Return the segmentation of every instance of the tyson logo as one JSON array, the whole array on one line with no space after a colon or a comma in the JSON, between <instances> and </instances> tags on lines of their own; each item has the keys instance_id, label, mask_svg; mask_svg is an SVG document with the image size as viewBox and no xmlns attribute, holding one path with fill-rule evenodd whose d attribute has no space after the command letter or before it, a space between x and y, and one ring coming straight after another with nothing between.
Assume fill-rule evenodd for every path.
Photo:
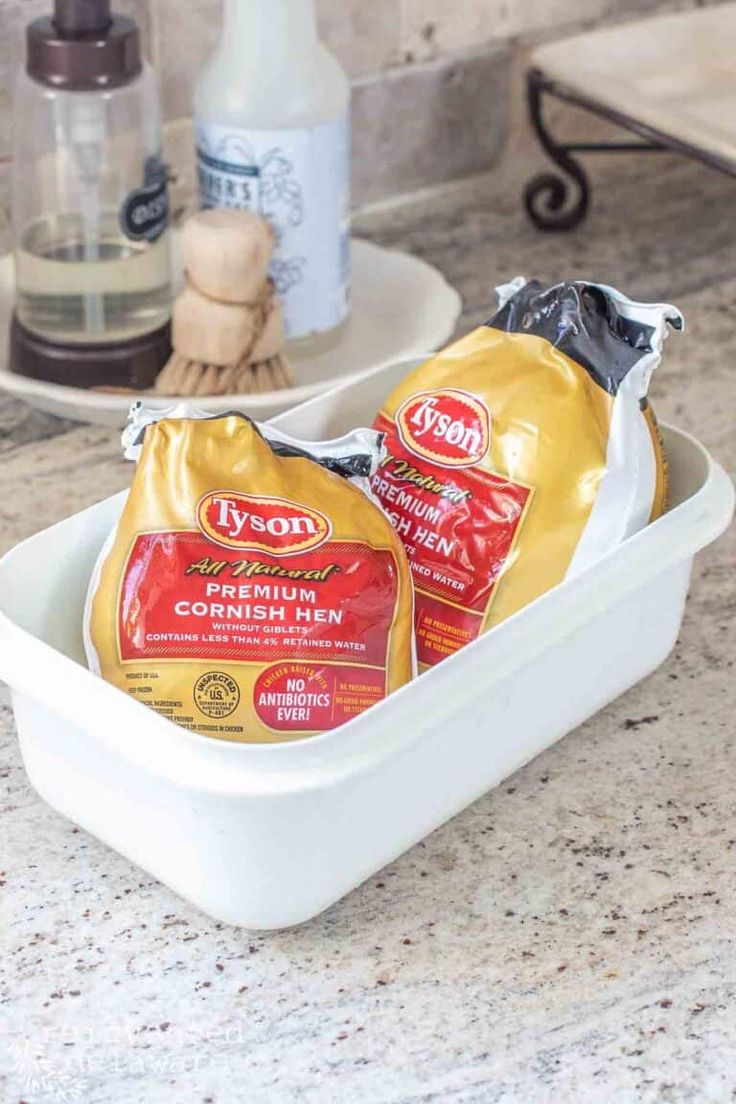
<instances>
[{"instance_id":1,"label":"tyson logo","mask_svg":"<svg viewBox=\"0 0 736 1104\"><path fill-rule=\"evenodd\" d=\"M322 545L331 535L331 523L325 515L309 507L281 498L243 494L226 490L208 493L198 503L196 517L199 528L208 539L219 545L240 550L250 550L282 556L309 551Z\"/></svg>"},{"instance_id":2,"label":"tyson logo","mask_svg":"<svg viewBox=\"0 0 736 1104\"><path fill-rule=\"evenodd\" d=\"M415 454L442 466L453 467L469 467L482 461L489 451L491 424L490 414L486 404L473 395L460 389L447 388L413 395L402 404L397 413L396 419L399 436L405 447Z\"/></svg>"}]
</instances>

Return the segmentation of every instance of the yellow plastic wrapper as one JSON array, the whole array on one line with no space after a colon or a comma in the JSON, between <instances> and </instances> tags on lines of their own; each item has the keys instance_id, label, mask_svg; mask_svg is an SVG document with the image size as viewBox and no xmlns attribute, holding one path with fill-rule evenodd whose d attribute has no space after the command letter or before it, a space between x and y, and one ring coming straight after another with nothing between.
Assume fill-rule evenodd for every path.
<instances>
[{"instance_id":1,"label":"yellow plastic wrapper","mask_svg":"<svg viewBox=\"0 0 736 1104\"><path fill-rule=\"evenodd\" d=\"M387 453L371 484L407 548L414 581L417 649L420 668L437 663L564 580L580 572L665 510L667 488L665 458L647 395L651 374L659 362L668 326L682 328L682 315L671 305L635 303L607 286L575 281L548 286L520 279L498 289L501 307L493 319L410 373L386 400L373 426L386 434Z\"/></svg>"},{"instance_id":2,"label":"yellow plastic wrapper","mask_svg":"<svg viewBox=\"0 0 736 1104\"><path fill-rule=\"evenodd\" d=\"M107 680L177 724L206 735L234 741L265 742L288 740L324 732L353 718L414 677L412 584L405 552L386 515L371 496L368 481L381 457L381 435L364 429L327 443L301 443L235 414L220 417L162 416L137 406L125 435L129 457L140 456L130 493L117 526L101 554L90 585L85 616L85 640L90 667Z\"/></svg>"}]
</instances>

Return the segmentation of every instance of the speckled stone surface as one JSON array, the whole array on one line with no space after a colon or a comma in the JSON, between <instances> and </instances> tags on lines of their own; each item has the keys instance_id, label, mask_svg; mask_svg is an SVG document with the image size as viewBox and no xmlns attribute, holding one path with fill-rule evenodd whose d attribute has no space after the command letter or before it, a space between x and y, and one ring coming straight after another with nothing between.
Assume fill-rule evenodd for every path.
<instances>
[{"instance_id":1,"label":"speckled stone surface","mask_svg":"<svg viewBox=\"0 0 736 1104\"><path fill-rule=\"evenodd\" d=\"M736 1096L736 877L735 744L736 558L733 531L698 559L682 635L674 654L658 672L323 915L299 930L255 936L215 924L44 805L30 790L16 748L7 696L0 713L2 743L3 1025L11 1056L0 1062L8 1104L81 1101L85 1104L287 1104L418 1104L422 1102L726 1102ZM403 244L434 260L466 296L465 327L488 313L493 283L520 271L543 276L588 275L619 284L633 295L673 298L688 314L688 333L672 338L653 395L659 415L697 433L732 471L736 471L736 265L732 229L736 195L731 182L677 160L641 160L600 166L590 224L569 237L540 236L525 225L513 191L493 192L485 181L370 221L364 228L381 241ZM130 472L119 460L113 433L67 426L8 403L0 404L0 510L4 545L124 485Z\"/></svg>"}]
</instances>

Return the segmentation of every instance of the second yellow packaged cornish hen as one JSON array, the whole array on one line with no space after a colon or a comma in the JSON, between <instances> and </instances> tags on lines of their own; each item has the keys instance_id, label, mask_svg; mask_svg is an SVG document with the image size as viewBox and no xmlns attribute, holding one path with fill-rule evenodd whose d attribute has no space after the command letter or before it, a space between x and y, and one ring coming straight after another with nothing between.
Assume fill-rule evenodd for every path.
<instances>
[{"instance_id":1,"label":"second yellow packaged cornish hen","mask_svg":"<svg viewBox=\"0 0 736 1104\"><path fill-rule=\"evenodd\" d=\"M370 494L368 480L381 457L381 437L371 430L358 430L334 442L302 443L234 413L220 417L163 415L138 408L124 437L130 459L141 453L131 489L119 522L102 552L91 582L85 616L85 639L90 667L113 684L178 724L206 735L234 741L271 742L317 734L348 721L411 679L414 673L412 584L405 552L386 515Z\"/></svg>"},{"instance_id":2,"label":"second yellow packaged cornish hen","mask_svg":"<svg viewBox=\"0 0 736 1104\"><path fill-rule=\"evenodd\" d=\"M387 453L371 484L406 546L415 585L417 651L421 666L433 665L565 579L581 571L664 510L666 499L666 462L647 394L652 371L658 365L668 326L682 328L682 315L671 305L636 303L607 286L573 280L549 286L519 279L499 289L500 309L493 319L411 372L386 400L373 426L386 434Z\"/></svg>"}]
</instances>

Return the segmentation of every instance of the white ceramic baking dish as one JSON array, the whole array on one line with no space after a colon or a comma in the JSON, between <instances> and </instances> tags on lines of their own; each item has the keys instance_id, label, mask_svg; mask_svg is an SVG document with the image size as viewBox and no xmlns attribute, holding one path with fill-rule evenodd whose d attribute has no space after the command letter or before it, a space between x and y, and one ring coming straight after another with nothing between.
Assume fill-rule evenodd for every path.
<instances>
[{"instance_id":1,"label":"white ceramic baking dish","mask_svg":"<svg viewBox=\"0 0 736 1104\"><path fill-rule=\"evenodd\" d=\"M295 925L317 914L631 686L664 661L679 631L694 554L724 531L733 512L733 487L724 472L690 436L665 428L674 492L674 509L575 580L563 584L387 700L335 731L300 742L271 746L225 744L180 729L90 673L83 664L82 611L89 576L100 547L119 513L124 496L117 495L27 540L0 561L0 675L10 683L24 761L33 786L53 806L215 918L258 930ZM279 425L303 437L331 436L370 419L383 397L407 369L407 365L383 368L276 419Z\"/></svg>"}]
</instances>

